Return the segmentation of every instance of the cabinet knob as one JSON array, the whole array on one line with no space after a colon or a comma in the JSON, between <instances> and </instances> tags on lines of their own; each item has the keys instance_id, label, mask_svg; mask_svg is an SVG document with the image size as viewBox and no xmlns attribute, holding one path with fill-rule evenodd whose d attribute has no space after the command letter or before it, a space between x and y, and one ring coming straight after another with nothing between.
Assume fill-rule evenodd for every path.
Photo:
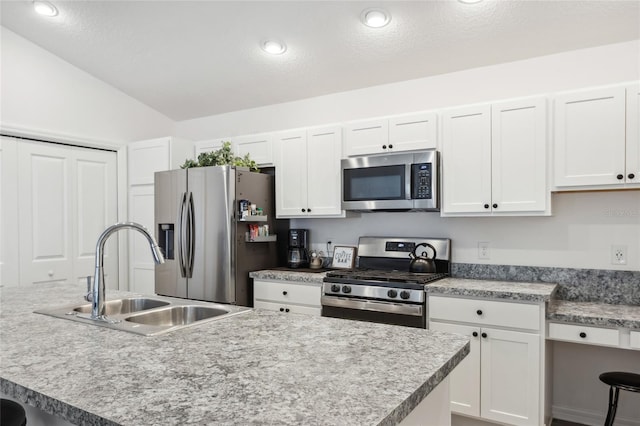
<instances>
[{"instance_id":1,"label":"cabinet knob","mask_svg":"<svg viewBox=\"0 0 640 426\"><path fill-rule=\"evenodd\" d=\"M288 293L287 291L283 291L282 294L286 296Z\"/></svg>"},{"instance_id":2,"label":"cabinet knob","mask_svg":"<svg viewBox=\"0 0 640 426\"><path fill-rule=\"evenodd\" d=\"M387 145L383 145L382 148L383 149L387 149Z\"/></svg>"},{"instance_id":3,"label":"cabinet knob","mask_svg":"<svg viewBox=\"0 0 640 426\"><path fill-rule=\"evenodd\" d=\"M619 174L616 176L618 180L622 180L624 178L623 174Z\"/></svg>"},{"instance_id":4,"label":"cabinet knob","mask_svg":"<svg viewBox=\"0 0 640 426\"><path fill-rule=\"evenodd\" d=\"M496 203L495 203L491 206L495 209L498 208L498 204Z\"/></svg>"},{"instance_id":5,"label":"cabinet knob","mask_svg":"<svg viewBox=\"0 0 640 426\"><path fill-rule=\"evenodd\" d=\"M388 146L389 149L392 149L393 147L392 143L391 145L390 143Z\"/></svg>"},{"instance_id":6,"label":"cabinet knob","mask_svg":"<svg viewBox=\"0 0 640 426\"><path fill-rule=\"evenodd\" d=\"M311 212L311 209L309 208L308 207L307 212Z\"/></svg>"},{"instance_id":7,"label":"cabinet knob","mask_svg":"<svg viewBox=\"0 0 640 426\"><path fill-rule=\"evenodd\" d=\"M581 338L586 338L587 334L584 332L580 332L579 335Z\"/></svg>"},{"instance_id":8,"label":"cabinet knob","mask_svg":"<svg viewBox=\"0 0 640 426\"><path fill-rule=\"evenodd\" d=\"M483 311L479 309L476 311L477 315L481 316L483 313Z\"/></svg>"},{"instance_id":9,"label":"cabinet knob","mask_svg":"<svg viewBox=\"0 0 640 426\"><path fill-rule=\"evenodd\" d=\"M629 175L628 173L628 179L633 179L635 178L635 174L634 173L630 173Z\"/></svg>"},{"instance_id":10,"label":"cabinet knob","mask_svg":"<svg viewBox=\"0 0 640 426\"><path fill-rule=\"evenodd\" d=\"M285 312L289 313L287 312L290 312L290 310L291 309L287 308L286 307Z\"/></svg>"},{"instance_id":11,"label":"cabinet knob","mask_svg":"<svg viewBox=\"0 0 640 426\"><path fill-rule=\"evenodd\" d=\"M284 308L281 307L279 310L281 311L279 312L284 312Z\"/></svg>"},{"instance_id":12,"label":"cabinet knob","mask_svg":"<svg viewBox=\"0 0 640 426\"><path fill-rule=\"evenodd\" d=\"M484 338L487 338L487 333L484 332L480 335Z\"/></svg>"},{"instance_id":13,"label":"cabinet knob","mask_svg":"<svg viewBox=\"0 0 640 426\"><path fill-rule=\"evenodd\" d=\"M49 277L53 277L54 273L54 272L53 270L49 270L47 274L48 274Z\"/></svg>"},{"instance_id":14,"label":"cabinet knob","mask_svg":"<svg viewBox=\"0 0 640 426\"><path fill-rule=\"evenodd\" d=\"M473 337L478 337L478 332L476 331L475 330L472 334Z\"/></svg>"},{"instance_id":15,"label":"cabinet knob","mask_svg":"<svg viewBox=\"0 0 640 426\"><path fill-rule=\"evenodd\" d=\"M301 210L303 213L307 211L305 210L307 209L303 208Z\"/></svg>"},{"instance_id":16,"label":"cabinet knob","mask_svg":"<svg viewBox=\"0 0 640 426\"><path fill-rule=\"evenodd\" d=\"M490 207L489 204L484 204L484 208L487 209Z\"/></svg>"}]
</instances>

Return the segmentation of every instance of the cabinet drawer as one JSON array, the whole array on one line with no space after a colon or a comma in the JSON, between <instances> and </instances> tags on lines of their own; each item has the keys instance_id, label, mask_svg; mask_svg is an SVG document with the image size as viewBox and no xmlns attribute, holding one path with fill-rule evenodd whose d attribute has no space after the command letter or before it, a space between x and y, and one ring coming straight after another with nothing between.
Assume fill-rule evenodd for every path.
<instances>
[{"instance_id":1,"label":"cabinet drawer","mask_svg":"<svg viewBox=\"0 0 640 426\"><path fill-rule=\"evenodd\" d=\"M269 281L254 281L254 298L257 300L263 300L275 302L301 304L308 305L320 308L321 290L321 285L304 284L306 285Z\"/></svg>"},{"instance_id":2,"label":"cabinet drawer","mask_svg":"<svg viewBox=\"0 0 640 426\"><path fill-rule=\"evenodd\" d=\"M430 319L471 323L481 325L488 325L535 330L539 330L541 310L538 305L507 302L479 299L467 299L433 296L429 296L428 314Z\"/></svg>"},{"instance_id":3,"label":"cabinet drawer","mask_svg":"<svg viewBox=\"0 0 640 426\"><path fill-rule=\"evenodd\" d=\"M264 309L286 313L291 313L312 315L319 316L321 315L321 308L317 307L303 306L288 304L280 304L272 302L261 301L257 301L254 303L254 307Z\"/></svg>"},{"instance_id":4,"label":"cabinet drawer","mask_svg":"<svg viewBox=\"0 0 640 426\"><path fill-rule=\"evenodd\" d=\"M630 333L630 347L633 349L640 349L640 331L633 331L633 329Z\"/></svg>"},{"instance_id":5,"label":"cabinet drawer","mask_svg":"<svg viewBox=\"0 0 640 426\"><path fill-rule=\"evenodd\" d=\"M619 330L613 329L594 327L575 324L549 323L549 332L548 337L549 339L566 341L596 345L611 346L619 346Z\"/></svg>"}]
</instances>

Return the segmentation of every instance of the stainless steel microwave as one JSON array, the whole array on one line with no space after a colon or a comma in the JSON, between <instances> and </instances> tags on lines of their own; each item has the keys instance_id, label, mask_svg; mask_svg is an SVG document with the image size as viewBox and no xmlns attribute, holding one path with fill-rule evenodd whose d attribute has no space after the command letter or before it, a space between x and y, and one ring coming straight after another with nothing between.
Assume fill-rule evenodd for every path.
<instances>
[{"instance_id":1,"label":"stainless steel microwave","mask_svg":"<svg viewBox=\"0 0 640 426\"><path fill-rule=\"evenodd\" d=\"M359 211L439 211L439 159L438 152L433 150L410 153L398 153L376 156L355 157L342 160L341 164L342 180L342 206L343 210Z\"/></svg>"}]
</instances>

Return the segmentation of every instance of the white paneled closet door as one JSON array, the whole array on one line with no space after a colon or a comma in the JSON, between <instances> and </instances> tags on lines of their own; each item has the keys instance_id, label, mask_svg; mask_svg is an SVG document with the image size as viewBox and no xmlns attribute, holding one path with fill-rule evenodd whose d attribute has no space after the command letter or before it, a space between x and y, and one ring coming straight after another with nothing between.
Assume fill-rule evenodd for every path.
<instances>
[{"instance_id":1,"label":"white paneled closet door","mask_svg":"<svg viewBox=\"0 0 640 426\"><path fill-rule=\"evenodd\" d=\"M87 276L93 274L96 241L102 231L117 220L117 189L116 154L111 152L45 143L18 141L18 193L20 248L20 283L69 282L84 282ZM105 253L105 272L108 287L117 288L117 237L113 236L107 245Z\"/></svg>"}]
</instances>

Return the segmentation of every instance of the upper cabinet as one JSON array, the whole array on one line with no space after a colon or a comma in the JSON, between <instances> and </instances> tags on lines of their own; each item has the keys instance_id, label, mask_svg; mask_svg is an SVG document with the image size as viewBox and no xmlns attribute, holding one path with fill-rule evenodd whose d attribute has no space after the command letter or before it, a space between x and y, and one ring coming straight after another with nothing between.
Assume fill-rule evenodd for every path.
<instances>
[{"instance_id":1,"label":"upper cabinet","mask_svg":"<svg viewBox=\"0 0 640 426\"><path fill-rule=\"evenodd\" d=\"M554 182L556 187L580 187L584 189L637 187L640 183L640 139L638 130L639 114L639 85L631 85L578 91L560 94L554 97L555 112L554 139Z\"/></svg>"},{"instance_id":2,"label":"upper cabinet","mask_svg":"<svg viewBox=\"0 0 640 426\"><path fill-rule=\"evenodd\" d=\"M277 133L274 137L274 147L276 162L276 216L280 218L295 217L343 217L345 212L341 209L340 160L342 148L341 128L332 126L320 128L297 130Z\"/></svg>"},{"instance_id":3,"label":"upper cabinet","mask_svg":"<svg viewBox=\"0 0 640 426\"><path fill-rule=\"evenodd\" d=\"M231 142L231 139L228 138L216 139L201 141L194 142L194 158L197 159L200 154L218 150L222 148L225 141Z\"/></svg>"},{"instance_id":4,"label":"upper cabinet","mask_svg":"<svg viewBox=\"0 0 640 426\"><path fill-rule=\"evenodd\" d=\"M190 142L169 137L133 142L128 145L128 173L129 185L154 184L154 172L177 168L187 160L193 158L193 144Z\"/></svg>"},{"instance_id":5,"label":"upper cabinet","mask_svg":"<svg viewBox=\"0 0 640 426\"><path fill-rule=\"evenodd\" d=\"M542 98L528 98L504 102L459 108L445 111L442 117L443 135L442 151L443 171L443 188L442 215L464 215L490 214L495 215L536 215L549 214L549 192L547 182L547 124L546 100Z\"/></svg>"},{"instance_id":6,"label":"upper cabinet","mask_svg":"<svg viewBox=\"0 0 640 426\"><path fill-rule=\"evenodd\" d=\"M273 153L273 137L271 133L260 134L235 137L232 143L234 154L243 158L247 154L249 154L251 159L256 162L259 166L273 166L274 162Z\"/></svg>"},{"instance_id":7,"label":"upper cabinet","mask_svg":"<svg viewBox=\"0 0 640 426\"><path fill-rule=\"evenodd\" d=\"M345 138L344 156L355 156L375 154L390 152L411 151L429 149L435 149L437 145L437 115L431 112L427 112L369 120L355 121L346 124L344 128Z\"/></svg>"}]
</instances>

